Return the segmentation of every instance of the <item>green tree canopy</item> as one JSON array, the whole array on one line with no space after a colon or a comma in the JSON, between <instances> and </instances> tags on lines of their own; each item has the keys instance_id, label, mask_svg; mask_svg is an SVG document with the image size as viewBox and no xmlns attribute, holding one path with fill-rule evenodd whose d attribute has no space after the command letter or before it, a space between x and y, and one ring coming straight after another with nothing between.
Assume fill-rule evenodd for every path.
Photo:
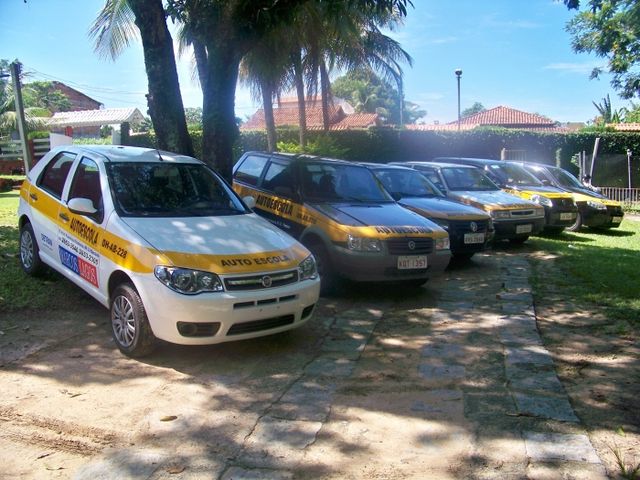
<instances>
[{"instance_id":1,"label":"green tree canopy","mask_svg":"<svg viewBox=\"0 0 640 480\"><path fill-rule=\"evenodd\" d=\"M335 96L343 98L349 102L357 112L378 113L385 122L395 124L400 123L400 93L387 82L368 69L359 69L338 78L332 83L332 90ZM426 115L426 111L421 109L415 104L404 101L404 122L413 123L418 119Z\"/></svg>"},{"instance_id":2,"label":"green tree canopy","mask_svg":"<svg viewBox=\"0 0 640 480\"><path fill-rule=\"evenodd\" d=\"M624 98L632 98L640 95L640 0L589 0L582 3L586 8L579 10L576 15L567 25L566 29L572 36L572 46L575 52L588 52L607 59L607 71L612 74L611 84L614 88ZM580 0L563 0L569 9L580 9ZM592 71L591 78L597 78L602 72L604 68L597 68Z\"/></svg>"},{"instance_id":3,"label":"green tree canopy","mask_svg":"<svg viewBox=\"0 0 640 480\"><path fill-rule=\"evenodd\" d=\"M486 109L481 102L475 102L472 106L465 109L461 112L461 117L464 118L468 117L481 112L486 111Z\"/></svg>"}]
</instances>

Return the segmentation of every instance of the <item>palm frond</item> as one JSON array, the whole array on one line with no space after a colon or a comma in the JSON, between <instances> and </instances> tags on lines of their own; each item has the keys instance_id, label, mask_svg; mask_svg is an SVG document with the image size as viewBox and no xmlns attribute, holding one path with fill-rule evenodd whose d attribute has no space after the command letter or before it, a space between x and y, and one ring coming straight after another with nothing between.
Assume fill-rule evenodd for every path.
<instances>
[{"instance_id":1,"label":"palm frond","mask_svg":"<svg viewBox=\"0 0 640 480\"><path fill-rule=\"evenodd\" d=\"M135 16L129 5L128 0L106 0L105 4L94 21L88 33L89 37L94 39L94 51L101 57L115 60L132 41L139 39L139 32L135 24Z\"/></svg>"}]
</instances>

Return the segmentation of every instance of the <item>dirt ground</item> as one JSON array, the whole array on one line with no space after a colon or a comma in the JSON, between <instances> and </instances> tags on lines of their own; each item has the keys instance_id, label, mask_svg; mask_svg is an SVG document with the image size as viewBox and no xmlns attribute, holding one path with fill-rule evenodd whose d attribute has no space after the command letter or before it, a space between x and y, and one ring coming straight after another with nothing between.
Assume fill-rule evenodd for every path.
<instances>
[{"instance_id":1,"label":"dirt ground","mask_svg":"<svg viewBox=\"0 0 640 480\"><path fill-rule=\"evenodd\" d=\"M613 479L621 471L620 460L630 472L640 466L640 346L637 338L604 333L602 325L606 322L601 313L567 302L561 292L546 292L535 296L536 318L546 347L552 352L558 375L569 396L576 414L589 432L590 439ZM550 270L555 268L553 259L549 258L534 263L543 275L550 275ZM635 475L627 478L640 478L640 469Z\"/></svg>"},{"instance_id":2,"label":"dirt ground","mask_svg":"<svg viewBox=\"0 0 640 480\"><path fill-rule=\"evenodd\" d=\"M614 452L630 466L640 463L640 356L637 340L593 334L602 318L567 302L558 291L534 297L538 329L555 362L555 369L580 423L576 425L536 418L514 409L504 374L504 346L498 342L505 271L512 269L514 258L544 270L555 268L552 258L535 262L525 249L477 256L470 265L451 268L444 277L415 290L378 288L356 289L341 297L322 299L313 322L288 334L208 347L161 346L152 357L134 361L119 354L110 337L107 311L88 297L72 293L74 308L45 311L0 312L0 478L145 478L200 479L350 478L599 479L598 469L574 470L575 462L535 463L522 445L522 430L546 428L567 435L585 429L610 479L620 474ZM440 375L436 381L424 373L427 369Z\"/></svg>"}]
</instances>

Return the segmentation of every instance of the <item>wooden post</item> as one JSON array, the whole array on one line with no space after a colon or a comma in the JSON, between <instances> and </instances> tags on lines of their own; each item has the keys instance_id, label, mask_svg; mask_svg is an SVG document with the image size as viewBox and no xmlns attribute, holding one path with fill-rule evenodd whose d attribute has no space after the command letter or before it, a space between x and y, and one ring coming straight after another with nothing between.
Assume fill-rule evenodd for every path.
<instances>
[{"instance_id":1,"label":"wooden post","mask_svg":"<svg viewBox=\"0 0 640 480\"><path fill-rule=\"evenodd\" d=\"M29 149L27 145L26 132L26 127L20 79L20 71L21 67L20 63L15 62L10 64L14 93L17 125L20 138L22 144L23 158L25 170L25 175L29 172L32 161Z\"/></svg>"}]
</instances>

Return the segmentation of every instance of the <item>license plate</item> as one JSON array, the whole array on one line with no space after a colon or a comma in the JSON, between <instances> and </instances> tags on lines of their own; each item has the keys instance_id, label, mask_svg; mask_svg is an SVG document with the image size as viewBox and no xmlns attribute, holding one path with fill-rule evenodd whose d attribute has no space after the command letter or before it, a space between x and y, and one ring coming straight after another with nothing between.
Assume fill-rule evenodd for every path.
<instances>
[{"instance_id":1,"label":"license plate","mask_svg":"<svg viewBox=\"0 0 640 480\"><path fill-rule=\"evenodd\" d=\"M464 243L467 244L473 244L484 243L485 239L485 235L483 231L479 233L466 233L464 236Z\"/></svg>"},{"instance_id":2,"label":"license plate","mask_svg":"<svg viewBox=\"0 0 640 480\"><path fill-rule=\"evenodd\" d=\"M398 256L397 267L399 270L416 269L427 269L427 256Z\"/></svg>"},{"instance_id":3,"label":"license plate","mask_svg":"<svg viewBox=\"0 0 640 480\"><path fill-rule=\"evenodd\" d=\"M620 223L622 221L623 217L621 216L616 216L612 217L612 222L615 223Z\"/></svg>"},{"instance_id":4,"label":"license plate","mask_svg":"<svg viewBox=\"0 0 640 480\"><path fill-rule=\"evenodd\" d=\"M530 224L526 224L524 225L517 225L516 228L516 234L520 234L533 232L532 231L532 225Z\"/></svg>"},{"instance_id":5,"label":"license plate","mask_svg":"<svg viewBox=\"0 0 640 480\"><path fill-rule=\"evenodd\" d=\"M575 213L567 212L565 213L560 213L560 220L571 220L575 219Z\"/></svg>"}]
</instances>

